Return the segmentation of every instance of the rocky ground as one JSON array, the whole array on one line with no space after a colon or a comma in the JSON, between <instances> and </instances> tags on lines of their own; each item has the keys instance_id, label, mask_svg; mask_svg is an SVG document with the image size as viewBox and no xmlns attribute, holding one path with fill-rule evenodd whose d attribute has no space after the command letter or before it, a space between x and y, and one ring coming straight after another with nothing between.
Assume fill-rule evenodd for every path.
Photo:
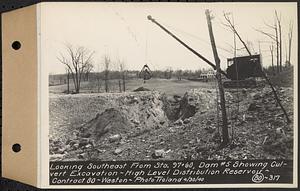
<instances>
[{"instance_id":1,"label":"rocky ground","mask_svg":"<svg viewBox=\"0 0 300 191\"><path fill-rule=\"evenodd\" d=\"M262 87L254 89L226 90L226 101L229 124L230 144L221 147L221 115L217 108L216 90L208 88L194 89L186 92L184 96L175 95L171 96L154 91L144 91L120 93L63 95L50 94L50 154L51 160L157 160L204 159L265 159L292 158L293 142L293 125L286 123L286 119L274 98L270 88L266 87ZM293 120L293 89L286 87L277 89L280 98L291 120Z\"/></svg>"}]
</instances>

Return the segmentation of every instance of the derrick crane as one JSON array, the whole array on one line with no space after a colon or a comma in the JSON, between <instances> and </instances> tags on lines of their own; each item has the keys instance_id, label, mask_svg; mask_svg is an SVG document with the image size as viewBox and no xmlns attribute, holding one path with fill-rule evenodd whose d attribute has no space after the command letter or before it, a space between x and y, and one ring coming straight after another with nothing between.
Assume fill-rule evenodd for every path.
<instances>
[{"instance_id":1,"label":"derrick crane","mask_svg":"<svg viewBox=\"0 0 300 191\"><path fill-rule=\"evenodd\" d=\"M280 100L276 92L276 91L267 75L266 74L263 70L260 63L260 59L259 58L259 62L255 62L256 58L254 57L259 57L259 55L251 55L250 51L248 51L249 55L247 59L247 63L238 64L240 63L237 61L243 59L242 57L238 58L240 57L233 58L233 64L227 68L227 73L221 70L220 73L224 75L227 79L231 80L224 83L225 88L226 87L237 87L235 86L242 87L256 87L256 83L253 78L249 80L241 79L241 77L236 78L241 70L241 68L244 70L244 67L247 66L251 68L250 73L246 71L244 76L245 78L254 77L263 77L269 85L271 89L278 104L286 117L287 123L291 123L291 120L289 118L287 113L282 105ZM147 18L158 26L168 34L171 36L186 48L208 64L213 67L214 70L216 70L216 65L215 65L200 54L181 40L175 35L159 23L149 15ZM246 49L248 50L247 46L243 43ZM233 31L237 34L238 34L236 30ZM237 67L240 65L244 65L241 67ZM240 40L242 39L239 36Z\"/></svg>"},{"instance_id":2,"label":"derrick crane","mask_svg":"<svg viewBox=\"0 0 300 191\"><path fill-rule=\"evenodd\" d=\"M208 64L212 67L213 67L214 70L216 70L216 66L211 62L199 53L189 46L184 42L181 40L175 35L159 23L153 18L149 15L147 18L151 21L157 25L168 34L171 36L186 48L189 50L198 57ZM222 71L221 72L222 74L227 77L227 76L226 72Z\"/></svg>"},{"instance_id":3,"label":"derrick crane","mask_svg":"<svg viewBox=\"0 0 300 191\"><path fill-rule=\"evenodd\" d=\"M260 69L260 59L255 59L260 56L258 55L253 55L255 56L242 57L238 57L231 59L233 60L233 64L232 64L227 68L226 72L222 70L220 71L229 81L224 82L224 87L225 87L229 88L238 86L241 87L255 87L257 82L253 79L249 79L247 78L260 76L262 75L256 75L261 73L256 71L258 70L256 69ZM208 64L215 70L216 70L216 66L210 61L203 56L180 39L166 28L149 15L147 18L158 26L168 34L171 36L186 48L189 50L198 57ZM254 59L259 62L253 62ZM236 76L239 76L237 80ZM240 75L239 73L243 74L244 75ZM240 62L242 59L242 63ZM236 67L236 65L238 66L240 67ZM244 69L247 68L247 70Z\"/></svg>"}]
</instances>

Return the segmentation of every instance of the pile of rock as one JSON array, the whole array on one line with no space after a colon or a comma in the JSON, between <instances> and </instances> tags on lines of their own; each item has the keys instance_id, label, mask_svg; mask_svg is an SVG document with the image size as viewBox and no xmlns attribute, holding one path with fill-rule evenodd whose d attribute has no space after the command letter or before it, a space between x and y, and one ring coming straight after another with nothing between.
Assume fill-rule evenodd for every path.
<instances>
[{"instance_id":1,"label":"pile of rock","mask_svg":"<svg viewBox=\"0 0 300 191\"><path fill-rule=\"evenodd\" d=\"M193 89L185 93L180 103L180 108L179 117L182 119L188 118L194 116L198 111L202 113L204 113L210 110L214 110L217 106L216 102L217 98L216 90L212 89L208 89L203 88L199 89Z\"/></svg>"}]
</instances>

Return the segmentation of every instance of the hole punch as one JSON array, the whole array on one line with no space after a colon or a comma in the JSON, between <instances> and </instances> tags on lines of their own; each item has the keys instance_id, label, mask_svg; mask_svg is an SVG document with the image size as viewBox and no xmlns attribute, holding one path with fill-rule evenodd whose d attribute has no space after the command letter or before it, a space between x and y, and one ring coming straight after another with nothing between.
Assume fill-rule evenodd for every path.
<instances>
[{"instance_id":1,"label":"hole punch","mask_svg":"<svg viewBox=\"0 0 300 191\"><path fill-rule=\"evenodd\" d=\"M12 148L13 151L16 152L16 153L21 151L21 145L17 143L13 145Z\"/></svg>"},{"instance_id":2,"label":"hole punch","mask_svg":"<svg viewBox=\"0 0 300 191\"><path fill-rule=\"evenodd\" d=\"M21 43L18 41L14 41L12 44L12 48L15 50L17 50L21 48Z\"/></svg>"}]
</instances>

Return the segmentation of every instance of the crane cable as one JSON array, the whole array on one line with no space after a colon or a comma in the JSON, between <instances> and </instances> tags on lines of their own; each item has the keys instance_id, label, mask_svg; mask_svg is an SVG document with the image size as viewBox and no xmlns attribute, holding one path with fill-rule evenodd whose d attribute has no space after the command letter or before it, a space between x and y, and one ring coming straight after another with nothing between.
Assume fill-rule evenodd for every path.
<instances>
[{"instance_id":1,"label":"crane cable","mask_svg":"<svg viewBox=\"0 0 300 191\"><path fill-rule=\"evenodd\" d=\"M139 41L137 36L138 36L136 32L135 32L127 21L118 11L113 8L112 7L112 12L124 23L125 27L125 28L138 47L139 50L142 50L142 47Z\"/></svg>"},{"instance_id":2,"label":"crane cable","mask_svg":"<svg viewBox=\"0 0 300 191\"><path fill-rule=\"evenodd\" d=\"M146 32L145 47L145 63L149 62L148 61L148 41L149 31L149 27L148 29L149 24L150 23L146 22Z\"/></svg>"},{"instance_id":3,"label":"crane cable","mask_svg":"<svg viewBox=\"0 0 300 191\"><path fill-rule=\"evenodd\" d=\"M151 78L152 76L152 72L149 67L147 63L149 59L148 56L148 23L147 21L146 28L146 38L145 47L145 51L144 55L145 65L143 65L142 69L138 76L141 77L141 73L143 75L144 83L147 82L144 80L147 80ZM137 35L134 31L134 30L131 29L130 25L124 17L116 10L112 8L112 10L117 17L125 24L125 29L126 27L127 31L133 39L139 48L140 51L142 48L142 47L138 40Z\"/></svg>"},{"instance_id":4,"label":"crane cable","mask_svg":"<svg viewBox=\"0 0 300 191\"><path fill-rule=\"evenodd\" d=\"M210 46L210 42L201 38L198 36L185 31L181 29L178 29L178 28L165 23L166 22L161 22L161 23L169 28L170 28L179 33L186 36L195 39L193 40L198 40L200 43L200 41L204 43L206 43L202 45ZM227 53L228 54L232 52L227 49L223 47L219 46L217 46L218 49L223 51ZM221 57L226 58L226 56L223 56L225 55L219 53L219 54Z\"/></svg>"},{"instance_id":5,"label":"crane cable","mask_svg":"<svg viewBox=\"0 0 300 191\"><path fill-rule=\"evenodd\" d=\"M148 65L148 31L149 33L148 27L148 23L147 21L146 28L146 32L145 47L145 53L144 57L145 61L145 64L142 68L140 74L140 76L142 76L144 81L142 82L145 83L146 83L146 80L149 80L152 76L152 72Z\"/></svg>"}]
</instances>

